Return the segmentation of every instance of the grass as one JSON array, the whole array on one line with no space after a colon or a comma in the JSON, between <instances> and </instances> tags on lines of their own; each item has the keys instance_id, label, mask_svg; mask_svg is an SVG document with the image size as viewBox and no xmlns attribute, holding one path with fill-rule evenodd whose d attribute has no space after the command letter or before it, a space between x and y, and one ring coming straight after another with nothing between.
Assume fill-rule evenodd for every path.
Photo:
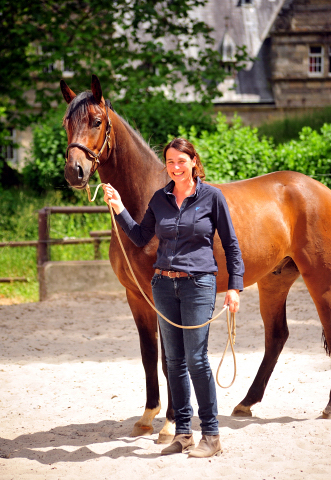
<instances>
[{"instance_id":1,"label":"grass","mask_svg":"<svg viewBox=\"0 0 331 480\"><path fill-rule=\"evenodd\" d=\"M326 107L312 112L306 115L302 115L293 117L288 117L284 119L268 123L265 123L258 127L259 137L261 138L264 136L273 138L274 142L276 145L287 142L293 139L297 139L302 128L309 125L313 130L320 131L321 127L326 123L331 124L331 106Z\"/></svg>"},{"instance_id":2,"label":"grass","mask_svg":"<svg viewBox=\"0 0 331 480\"><path fill-rule=\"evenodd\" d=\"M0 191L1 198L0 211L0 242L11 241L38 240L38 210L46 206L72 205L71 201L64 201L59 192L52 192L44 196L37 197L34 193L24 190L9 189ZM36 247L0 248L0 277L26 277L28 281L24 282L0 283L0 303L11 303L34 302L39 300L39 287L37 273L37 254ZM51 214L50 219L50 238L81 237L89 237L89 232L95 230L109 230L111 226L111 219L109 214ZM52 261L85 260L91 260L95 257L93 244L83 244L81 245L55 245L50 248L50 255ZM101 259L108 259L109 241L103 241L100 247ZM83 196L76 204L87 205L87 199ZM97 204L102 204L101 193Z\"/></svg>"},{"instance_id":3,"label":"grass","mask_svg":"<svg viewBox=\"0 0 331 480\"><path fill-rule=\"evenodd\" d=\"M36 256L36 248L32 247L12 248L6 247L0 249L0 277L25 277L29 280L26 282L0 283L0 303L7 303L5 299L11 299L11 303L31 302L38 301L39 295L39 285L37 279Z\"/></svg>"}]
</instances>

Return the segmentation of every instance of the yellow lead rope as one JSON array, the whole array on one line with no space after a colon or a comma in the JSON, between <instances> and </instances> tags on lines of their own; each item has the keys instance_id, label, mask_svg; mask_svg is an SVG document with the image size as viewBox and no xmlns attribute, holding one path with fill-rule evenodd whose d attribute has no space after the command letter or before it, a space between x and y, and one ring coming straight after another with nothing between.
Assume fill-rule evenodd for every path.
<instances>
[{"instance_id":1,"label":"yellow lead rope","mask_svg":"<svg viewBox=\"0 0 331 480\"><path fill-rule=\"evenodd\" d=\"M235 319L235 314L231 312L231 322L229 318L229 307L225 306L216 316L201 325L193 326L184 326L176 324L164 316L161 312L157 310L154 304L150 300L141 287L135 275L125 250L118 231L113 211L113 209L108 202L108 206L112 220L112 226L113 226L124 256L130 271L141 293L147 302L155 312L167 322L175 327L183 329L195 329L204 327L215 320L226 310L227 316L228 337L225 349L217 370L216 377L217 384L222 388L228 388L232 386L235 380L236 374L236 360L234 348L236 332ZM234 373L232 381L228 386L221 385L218 379L219 372L229 345L230 343L234 362ZM87 183L86 188L89 202L93 202L95 199L100 186L108 184L100 183L97 187L92 199L89 185Z\"/></svg>"}]
</instances>

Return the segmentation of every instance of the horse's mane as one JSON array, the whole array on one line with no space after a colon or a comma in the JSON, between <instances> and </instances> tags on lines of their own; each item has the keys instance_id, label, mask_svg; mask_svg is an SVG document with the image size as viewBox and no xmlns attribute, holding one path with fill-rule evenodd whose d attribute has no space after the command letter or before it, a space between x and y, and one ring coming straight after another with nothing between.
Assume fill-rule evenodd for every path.
<instances>
[{"instance_id":1,"label":"horse's mane","mask_svg":"<svg viewBox=\"0 0 331 480\"><path fill-rule=\"evenodd\" d=\"M102 113L102 109L96 101L91 91L84 91L79 94L72 100L68 106L63 119L63 124L67 129L70 128L71 132L77 128L80 124L89 118L89 107L93 106L98 113ZM125 119L115 112L110 102L106 99L106 104L116 113L132 138L145 149L147 149L154 158L159 163L163 165L154 148L149 145L142 136L139 131L135 130Z\"/></svg>"},{"instance_id":2,"label":"horse's mane","mask_svg":"<svg viewBox=\"0 0 331 480\"><path fill-rule=\"evenodd\" d=\"M116 113L117 115L121 120L123 124L126 128L131 137L143 147L145 148L147 147L149 151L152 155L158 162L164 166L163 162L160 159L157 154L156 147L151 147L146 141L138 130L134 129L125 119L118 114Z\"/></svg>"}]
</instances>

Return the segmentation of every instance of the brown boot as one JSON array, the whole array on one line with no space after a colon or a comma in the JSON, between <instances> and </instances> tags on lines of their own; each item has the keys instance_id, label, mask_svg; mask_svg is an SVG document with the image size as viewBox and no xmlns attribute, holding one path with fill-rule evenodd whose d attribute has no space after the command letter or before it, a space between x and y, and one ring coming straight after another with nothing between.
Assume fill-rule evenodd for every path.
<instances>
[{"instance_id":1,"label":"brown boot","mask_svg":"<svg viewBox=\"0 0 331 480\"><path fill-rule=\"evenodd\" d=\"M189 450L195 446L192 434L176 434L173 439L170 445L162 450L160 455L169 455L177 453L181 453L186 451Z\"/></svg>"},{"instance_id":2,"label":"brown boot","mask_svg":"<svg viewBox=\"0 0 331 480\"><path fill-rule=\"evenodd\" d=\"M203 458L207 457L211 457L215 455L218 456L222 453L222 450L219 438L219 435L202 435L202 438L199 443L198 447L193 450L189 453L189 457Z\"/></svg>"}]
</instances>

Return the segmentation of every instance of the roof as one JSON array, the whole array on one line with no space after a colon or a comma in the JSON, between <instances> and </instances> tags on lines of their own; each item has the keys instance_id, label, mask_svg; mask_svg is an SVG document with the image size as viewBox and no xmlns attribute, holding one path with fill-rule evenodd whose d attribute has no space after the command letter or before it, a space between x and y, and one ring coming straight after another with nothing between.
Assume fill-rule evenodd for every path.
<instances>
[{"instance_id":1,"label":"roof","mask_svg":"<svg viewBox=\"0 0 331 480\"><path fill-rule=\"evenodd\" d=\"M210 0L207 5L198 9L199 18L214 28L214 37L218 48L223 54L224 62L229 60L230 45L245 46L250 57L258 58L253 62L249 62L246 69L239 72L236 79L228 79L219 86L220 91L224 94L216 101L221 103L228 102L274 102L268 78L270 70L268 53L270 44L268 40L268 35L281 9L288 0Z\"/></svg>"}]
</instances>

